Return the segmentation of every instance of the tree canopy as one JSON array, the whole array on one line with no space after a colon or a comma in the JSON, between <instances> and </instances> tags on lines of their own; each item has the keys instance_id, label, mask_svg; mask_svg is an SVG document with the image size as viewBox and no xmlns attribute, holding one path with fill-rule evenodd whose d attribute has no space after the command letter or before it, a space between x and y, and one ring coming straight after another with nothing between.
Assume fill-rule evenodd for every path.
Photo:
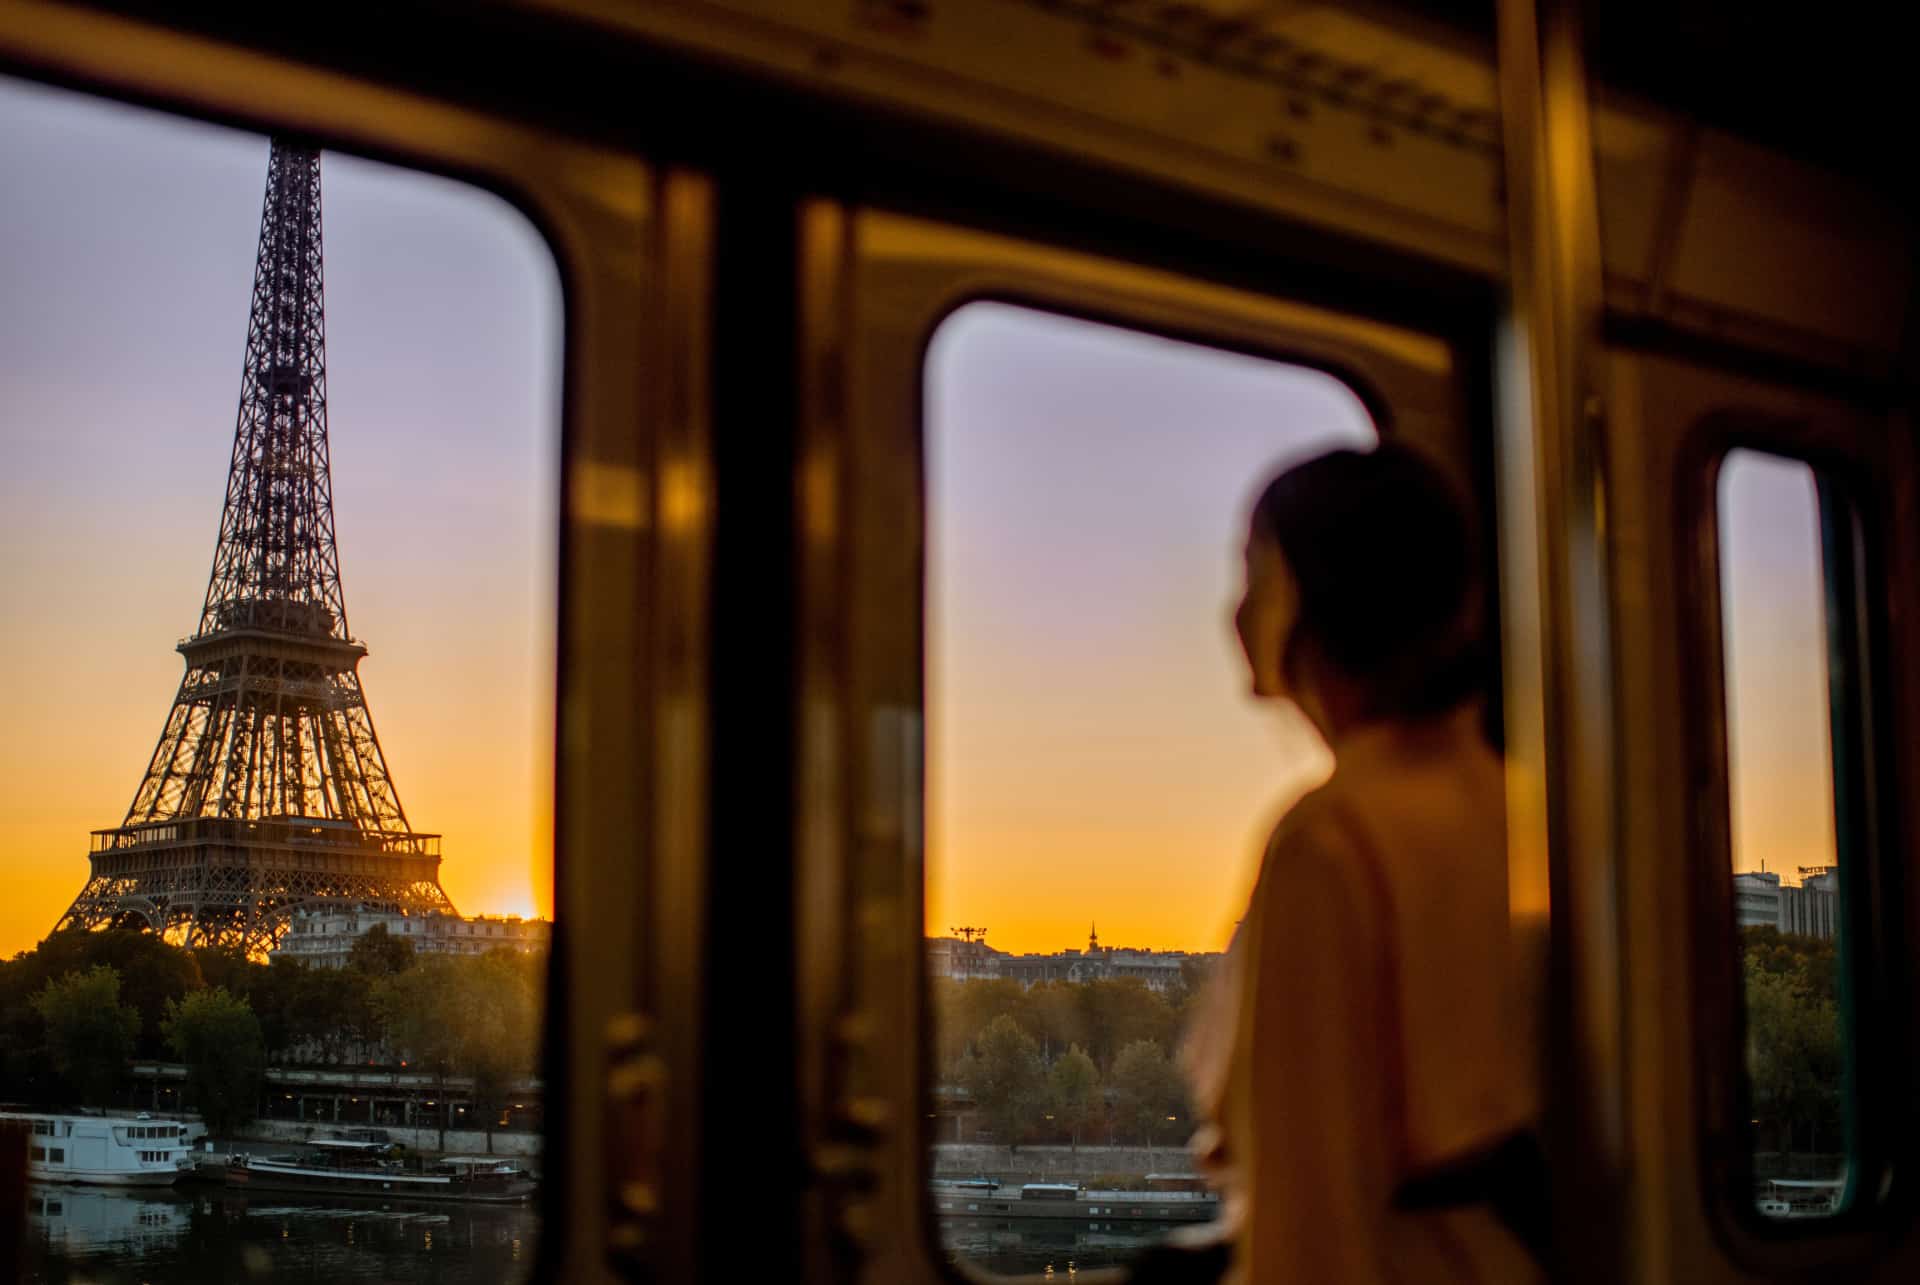
<instances>
[{"instance_id":1,"label":"tree canopy","mask_svg":"<svg viewBox=\"0 0 1920 1285\"><path fill-rule=\"evenodd\" d=\"M415 952L413 943L406 938L393 936L385 923L376 923L355 941L349 951L349 967L373 977L390 977L407 969L414 962Z\"/></svg>"},{"instance_id":2,"label":"tree canopy","mask_svg":"<svg viewBox=\"0 0 1920 1285\"><path fill-rule=\"evenodd\" d=\"M1046 1070L1036 1043L1010 1016L997 1016L975 1042L975 1049L964 1061L960 1081L993 1130L996 1140L1010 1146L1020 1143L1037 1122L1046 1105Z\"/></svg>"},{"instance_id":3,"label":"tree canopy","mask_svg":"<svg viewBox=\"0 0 1920 1285\"><path fill-rule=\"evenodd\" d=\"M113 1099L131 1058L202 1060L208 1073L232 1071L232 1081L204 1078L189 1091L207 1101L234 1099L253 1069L272 1063L368 1064L403 1058L446 1075L473 1076L477 1125L497 1123L512 1085L535 1070L539 1050L544 957L500 949L481 956L416 956L410 941L373 931L342 968L316 967L285 959L269 964L223 948L178 948L149 932L62 932L0 964L0 1099L54 1105L103 1105ZM225 1062L182 1051L207 1047L197 1032L215 1029L245 1056ZM255 1088L245 1110L258 1105Z\"/></svg>"},{"instance_id":4,"label":"tree canopy","mask_svg":"<svg viewBox=\"0 0 1920 1285\"><path fill-rule=\"evenodd\" d=\"M1050 1105L1056 1125L1067 1132L1071 1143L1077 1147L1083 1132L1098 1128L1105 1115L1098 1070L1091 1058L1076 1044L1055 1061L1048 1078Z\"/></svg>"},{"instance_id":5,"label":"tree canopy","mask_svg":"<svg viewBox=\"0 0 1920 1285\"><path fill-rule=\"evenodd\" d=\"M1123 1135L1152 1146L1170 1137L1187 1119L1188 1111L1181 1077L1157 1040L1137 1040L1126 1045L1116 1056L1110 1080L1116 1124Z\"/></svg>"},{"instance_id":6,"label":"tree canopy","mask_svg":"<svg viewBox=\"0 0 1920 1285\"><path fill-rule=\"evenodd\" d=\"M370 1004L394 1050L411 1064L439 1076L466 1075L474 1079L474 1103L490 1141L494 1118L512 1081L532 1073L539 1049L539 1004L526 965L510 952L496 951L477 957L430 956L373 985Z\"/></svg>"},{"instance_id":7,"label":"tree canopy","mask_svg":"<svg viewBox=\"0 0 1920 1285\"><path fill-rule=\"evenodd\" d=\"M266 1053L260 1023L246 999L232 995L224 986L197 990L176 1001L169 1001L163 1027L170 1050L186 1067L188 1099L200 1112L211 1134L225 1137L256 1115Z\"/></svg>"},{"instance_id":8,"label":"tree canopy","mask_svg":"<svg viewBox=\"0 0 1920 1285\"><path fill-rule=\"evenodd\" d=\"M132 1006L121 1002L121 980L116 968L102 963L82 972L72 972L45 985L31 1001L44 1026L43 1046L52 1069L61 1077L73 1100L84 1104L104 1101L133 1053L141 1022L140 1013Z\"/></svg>"},{"instance_id":9,"label":"tree canopy","mask_svg":"<svg viewBox=\"0 0 1920 1285\"><path fill-rule=\"evenodd\" d=\"M1101 979L1089 983L1047 982L1027 988L1009 979L966 980L936 979L932 991L936 1058L944 1082L965 1091L978 1122L1009 1146L1042 1137L1077 1145L1086 1136L1150 1143L1182 1139L1190 1122L1181 1079L1165 1051L1177 1046L1200 977L1197 972L1165 996L1136 979Z\"/></svg>"},{"instance_id":10,"label":"tree canopy","mask_svg":"<svg viewBox=\"0 0 1920 1285\"><path fill-rule=\"evenodd\" d=\"M1844 1143L1844 1051L1838 999L1837 959L1833 941L1781 934L1769 927L1743 932L1747 1058L1750 1096L1757 1133L1771 1133L1779 1151L1838 1150ZM1756 1135L1755 1146L1760 1149L1766 1138Z\"/></svg>"}]
</instances>

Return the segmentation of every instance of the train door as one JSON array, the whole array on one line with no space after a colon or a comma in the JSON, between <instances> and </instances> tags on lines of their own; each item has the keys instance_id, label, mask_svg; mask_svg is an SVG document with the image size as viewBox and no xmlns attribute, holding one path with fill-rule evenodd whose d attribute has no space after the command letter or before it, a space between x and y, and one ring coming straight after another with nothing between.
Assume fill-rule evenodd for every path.
<instances>
[{"instance_id":1,"label":"train door","mask_svg":"<svg viewBox=\"0 0 1920 1285\"><path fill-rule=\"evenodd\" d=\"M1910 651L1913 527L1911 445L1883 409L1848 398L1624 347L1608 357L1619 663L1621 955L1625 963L1628 1125L1642 1167L1631 1193L1640 1279L1753 1279L1817 1271L1824 1279L1893 1280L1912 1274L1911 1250L1897 1247L1913 1199L1902 1161L1911 1149L1911 998L1908 983L1911 758L1904 749L1913 694L1898 659Z\"/></svg>"},{"instance_id":2,"label":"train door","mask_svg":"<svg viewBox=\"0 0 1920 1285\"><path fill-rule=\"evenodd\" d=\"M1032 847L1020 826L1049 826L1054 859L1104 824L1112 856L1076 895L1031 862L1026 897L1073 916L1124 884L1129 811L1117 732L1101 721L1100 692L1141 720L1170 696L1123 662L1131 641L1164 606L1144 555L1135 578L1102 575L1099 546L1126 543L1125 522L1155 523L1148 505L1121 519L1083 499L1085 487L1125 488L1099 456L1124 452L1161 476L1164 504L1196 482L1184 461L1249 449L1178 386L1132 430L1102 380L1137 390L1119 364L1163 361L1175 382L1183 352L1258 369L1211 370L1212 382L1247 377L1307 380L1321 410L1304 418L1276 400L1253 458L1262 465L1378 434L1416 443L1488 509L1483 440L1469 426L1472 356L1443 336L949 224L816 200L801 215L802 433L796 472L801 578L797 905L803 1121L817 1182L806 1222L812 1279L931 1280L949 1271L1063 1274L1126 1261L1123 1248L1153 1239L1129 1220L1163 1213L1134 1192L1073 1223L1006 1220L937 1216L928 1184L961 1168L1072 1164L1065 1125L1041 1115L1029 1159L1008 1158L1022 1123L953 1119L950 1049L966 1040L931 1002L927 944L974 911L958 899L929 906L929 877L944 885L961 862L1011 864ZM995 745L1062 789L1109 775L1106 800L1035 821L1034 793L989 798L978 754L963 772L961 743L998 702L1026 721ZM1244 465L1200 505L1222 519L1217 548L1185 548L1177 580L1205 582L1237 554L1236 531L1263 469ZM1207 869L1243 863L1251 853L1216 849L1198 836L1166 847L1158 878L1169 903ZM968 351L1028 352L1061 338L1036 364L1080 369L1078 385L960 355L962 333L980 341ZM1054 1168L1045 1186L1150 1185L1146 1158L1103 1161L1132 1175ZM956 675L968 630L992 629L1001 649L971 684ZM1221 643L1218 674L1197 680L1231 687L1224 590L1194 624ZM1108 674L1061 727L1047 687L1077 683L1076 670ZM959 422L955 383L1003 384L988 416ZM953 813L998 807L1027 818L957 836ZM1059 560L1049 542L1073 544L1073 570L1061 580L1026 579L1030 565ZM1111 433L1076 422L1075 401L1098 402ZM1158 1165L1184 1173L1188 1165L1176 1138ZM1068 939L1027 947L1091 960ZM1034 1048L1056 1064L1069 1050L1036 1035ZM1057 772L1045 746L1078 758L1077 771ZM1237 912L1227 896L1211 912L1227 928ZM1002 919L1019 913L1018 896L994 902ZM1284 777L1283 755L1256 768ZM1224 940L1186 941L1198 956ZM1123 924L1096 922L1110 942Z\"/></svg>"},{"instance_id":3,"label":"train door","mask_svg":"<svg viewBox=\"0 0 1920 1285\"><path fill-rule=\"evenodd\" d=\"M1509 682L1510 709L1539 708L1545 723L1509 748L1543 769L1539 825L1514 827L1516 863L1550 850L1556 1001L1552 1021L1557 1251L1569 1270L1632 1280L1903 1279L1910 1275L1911 1028L1909 755L1912 691L1898 660L1912 645L1913 462L1898 374L1910 305L1910 224L1869 189L1590 83L1573 7L1505 4L1500 13L1518 345L1530 368L1528 431L1502 437L1510 458L1536 451L1539 510L1514 514L1538 532L1540 623L1538 706Z\"/></svg>"}]
</instances>

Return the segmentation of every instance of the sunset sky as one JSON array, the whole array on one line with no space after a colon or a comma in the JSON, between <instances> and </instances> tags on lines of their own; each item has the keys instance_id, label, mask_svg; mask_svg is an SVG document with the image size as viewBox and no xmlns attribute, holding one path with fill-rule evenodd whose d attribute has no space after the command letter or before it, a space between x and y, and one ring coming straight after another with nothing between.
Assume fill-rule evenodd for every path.
<instances>
[{"instance_id":1,"label":"sunset sky","mask_svg":"<svg viewBox=\"0 0 1920 1285\"><path fill-rule=\"evenodd\" d=\"M1724 635L1727 668L1734 869L1775 871L1791 884L1799 881L1798 867L1835 865L1829 680L1818 508L1812 472L1805 464L1747 450L1730 452L1718 478Z\"/></svg>"},{"instance_id":2,"label":"sunset sky","mask_svg":"<svg viewBox=\"0 0 1920 1285\"><path fill-rule=\"evenodd\" d=\"M1280 464L1374 436L1361 402L1329 375L996 304L973 304L935 336L928 368L928 931L984 926L999 949L1050 950L1083 944L1091 921L1105 944L1217 950L1230 936L1272 821L1331 764L1298 715L1251 701L1230 627L1247 507L1258 484ZM0 752L0 955L32 946L85 882L88 832L122 820L183 671L173 644L195 626L213 549L232 438L267 152L267 140L0 79L0 604L0 662L13 680ZM444 834L443 883L463 912L551 913L552 651L561 296L552 260L529 224L500 200L461 185L329 153L323 163L330 412L338 532L349 619L371 650L360 671L401 797L415 828ZM1749 459L1723 487L1736 740L1739 865L1785 871L1833 859L1813 498L1804 472Z\"/></svg>"},{"instance_id":3,"label":"sunset sky","mask_svg":"<svg viewBox=\"0 0 1920 1285\"><path fill-rule=\"evenodd\" d=\"M1297 713L1254 703L1228 619L1239 589L1246 517L1256 485L1283 463L1376 437L1365 407L1340 381L1316 371L996 304L973 304L948 320L935 338L928 362L928 931L982 925L997 949L1047 951L1084 944L1092 920L1104 945L1202 949L1223 948L1250 888L1260 845L1281 809L1331 767L1323 745Z\"/></svg>"},{"instance_id":4,"label":"sunset sky","mask_svg":"<svg viewBox=\"0 0 1920 1285\"><path fill-rule=\"evenodd\" d=\"M0 901L0 955L29 947L52 927L87 877L88 831L122 821L184 669L173 644L194 628L205 592L233 436L268 149L266 139L1 79L0 86L0 520L0 666L10 676L6 736L0 739L0 859L10 894ZM502 201L464 185L328 153L322 162L330 413L338 536L350 626L371 651L359 670L401 799L415 829L444 834L442 882L462 912L551 912L551 709L560 298L554 263L529 223Z\"/></svg>"},{"instance_id":5,"label":"sunset sky","mask_svg":"<svg viewBox=\"0 0 1920 1285\"><path fill-rule=\"evenodd\" d=\"M1339 382L1319 372L995 304L972 304L937 334L929 359L928 933L983 926L997 949L1047 951L1083 945L1095 919L1104 945L1223 949L1249 892L1258 854L1277 815L1331 768L1323 746L1293 711L1252 702L1227 616L1238 595L1246 516L1257 487L1282 463L1374 436L1364 408ZM1728 463L1721 491L1734 754L1735 868L1783 872L1834 861L1824 632L1813 486L1805 466L1747 453Z\"/></svg>"}]
</instances>

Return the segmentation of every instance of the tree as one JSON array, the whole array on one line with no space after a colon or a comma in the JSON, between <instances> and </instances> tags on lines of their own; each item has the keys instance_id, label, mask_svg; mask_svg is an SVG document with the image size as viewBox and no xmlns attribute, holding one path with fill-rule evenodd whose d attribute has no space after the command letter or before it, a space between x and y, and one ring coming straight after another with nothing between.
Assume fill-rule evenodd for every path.
<instances>
[{"instance_id":1,"label":"tree","mask_svg":"<svg viewBox=\"0 0 1920 1285\"><path fill-rule=\"evenodd\" d=\"M1116 1120L1122 1128L1139 1137L1151 1148L1167 1125L1187 1116L1183 1084L1158 1041L1140 1040L1127 1044L1116 1057L1109 1082L1113 1095Z\"/></svg>"},{"instance_id":2,"label":"tree","mask_svg":"<svg viewBox=\"0 0 1920 1285\"><path fill-rule=\"evenodd\" d=\"M1067 1049L1077 1046L1084 1052L1090 1039L1089 1023L1092 1015L1085 1001L1085 987L1078 983L1051 981L1034 986L1027 995L1030 1029L1040 1044L1043 1058L1055 1060Z\"/></svg>"},{"instance_id":3,"label":"tree","mask_svg":"<svg viewBox=\"0 0 1920 1285\"><path fill-rule=\"evenodd\" d=\"M1793 1151L1799 1128L1806 1127L1808 1151L1817 1151L1823 1128L1830 1140L1838 1142L1844 1065L1837 1009L1829 996L1808 993L1797 970L1772 972L1749 961L1746 983L1747 1062L1755 1117L1776 1123L1784 1133L1783 1151Z\"/></svg>"},{"instance_id":4,"label":"tree","mask_svg":"<svg viewBox=\"0 0 1920 1285\"><path fill-rule=\"evenodd\" d=\"M377 984L364 973L352 968L299 968L288 974L283 984L292 995L280 997L287 1003L285 1036L290 1044L315 1047L324 1061L335 1062L347 1060L359 1060L368 1046L378 1041L385 1026L372 1001ZM273 968L292 968L289 964L275 964Z\"/></svg>"},{"instance_id":5,"label":"tree","mask_svg":"<svg viewBox=\"0 0 1920 1285\"><path fill-rule=\"evenodd\" d=\"M444 1151L449 1108L445 1087L446 1076L454 1073L468 1038L461 1021L461 987L457 961L443 956L430 956L411 967L374 984L370 1003L395 1051L412 1064L435 1075L439 1107L439 1149Z\"/></svg>"},{"instance_id":6,"label":"tree","mask_svg":"<svg viewBox=\"0 0 1920 1285\"><path fill-rule=\"evenodd\" d=\"M375 984L371 1000L392 1046L412 1063L434 1073L440 1092L440 1148L444 1151L447 1116L445 1081L452 1074L472 1077L472 1103L490 1148L496 1119L515 1080L531 1074L538 1051L540 1008L529 968L511 951L494 951L472 959L431 956Z\"/></svg>"},{"instance_id":7,"label":"tree","mask_svg":"<svg viewBox=\"0 0 1920 1285\"><path fill-rule=\"evenodd\" d=\"M1167 992L1165 998L1174 1016L1177 1028L1184 1039L1190 1021L1200 1009L1214 982L1214 974L1219 962L1217 958L1188 957L1181 962L1178 984Z\"/></svg>"},{"instance_id":8,"label":"tree","mask_svg":"<svg viewBox=\"0 0 1920 1285\"><path fill-rule=\"evenodd\" d=\"M250 959L241 948L234 946L217 946L203 945L193 949L190 954L198 970L201 983L208 987L223 987L235 996L248 995L255 983L256 974L264 975L270 966Z\"/></svg>"},{"instance_id":9,"label":"tree","mask_svg":"<svg viewBox=\"0 0 1920 1285\"><path fill-rule=\"evenodd\" d=\"M999 1016L1007 1016L1024 1030L1032 1031L1029 993L1017 982L1005 979L981 979L956 984L954 992L954 1009L952 1016L958 1027L970 1033L970 1039L977 1039Z\"/></svg>"},{"instance_id":10,"label":"tree","mask_svg":"<svg viewBox=\"0 0 1920 1285\"><path fill-rule=\"evenodd\" d=\"M974 983L948 978L933 978L929 988L929 1000L933 1016L934 1050L935 1065L941 1075L951 1077L957 1074L957 1068L967 1053L974 1031L966 1026L960 1010L964 989Z\"/></svg>"},{"instance_id":11,"label":"tree","mask_svg":"<svg viewBox=\"0 0 1920 1285\"><path fill-rule=\"evenodd\" d=\"M1069 1132L1071 1145L1076 1149L1081 1131L1098 1123L1103 1105L1097 1068L1091 1058L1076 1043L1056 1060L1049 1074L1049 1095L1056 1124Z\"/></svg>"},{"instance_id":12,"label":"tree","mask_svg":"<svg viewBox=\"0 0 1920 1285\"><path fill-rule=\"evenodd\" d=\"M52 934L21 959L37 986L72 972L85 972L99 965L110 966L121 980L121 1000L141 1016L133 1056L164 1057L165 1045L160 1029L166 1003L204 984L193 954L169 943L155 933L133 929L90 931L72 929Z\"/></svg>"},{"instance_id":13,"label":"tree","mask_svg":"<svg viewBox=\"0 0 1920 1285\"><path fill-rule=\"evenodd\" d=\"M996 1139L1011 1147L1023 1140L1044 1108L1047 1098L1047 1078L1035 1041L1010 1017L1004 1014L993 1019L979 1037L973 1054L962 1063L961 1083L992 1128Z\"/></svg>"},{"instance_id":14,"label":"tree","mask_svg":"<svg viewBox=\"0 0 1920 1285\"><path fill-rule=\"evenodd\" d=\"M487 1151L491 1155L494 1124L505 1104L514 1081L532 1074L539 1047L539 1000L525 969L513 951L497 950L462 964L457 1019L461 1029L456 1064L473 1079L473 1102L486 1134Z\"/></svg>"},{"instance_id":15,"label":"tree","mask_svg":"<svg viewBox=\"0 0 1920 1285\"><path fill-rule=\"evenodd\" d=\"M135 1046L141 1022L139 1011L120 1002L121 983L118 972L109 965L97 965L83 973L76 971L48 984L30 1001L45 1025L45 1046L52 1066L83 1105L104 1105Z\"/></svg>"},{"instance_id":16,"label":"tree","mask_svg":"<svg viewBox=\"0 0 1920 1285\"><path fill-rule=\"evenodd\" d=\"M11 960L0 961L0 1100L40 1102L46 1100L47 1060L44 1045L44 1023L33 1006L26 954L22 953Z\"/></svg>"},{"instance_id":17,"label":"tree","mask_svg":"<svg viewBox=\"0 0 1920 1285\"><path fill-rule=\"evenodd\" d=\"M390 977L407 969L414 962L415 954L413 943L406 938L392 936L384 923L374 925L358 938L350 948L348 966L373 978Z\"/></svg>"},{"instance_id":18,"label":"tree","mask_svg":"<svg viewBox=\"0 0 1920 1285\"><path fill-rule=\"evenodd\" d=\"M265 1053L261 1026L248 1001L231 994L224 986L198 990L177 1001L170 1001L162 1024L169 1047L186 1068L188 1093L213 1135L226 1137L257 1114Z\"/></svg>"},{"instance_id":19,"label":"tree","mask_svg":"<svg viewBox=\"0 0 1920 1285\"><path fill-rule=\"evenodd\" d=\"M1085 1051L1100 1065L1111 1069L1118 1052L1134 1042L1151 1041L1163 1048L1171 1047L1176 1033L1175 1015L1164 999L1136 978L1103 979L1075 988L1084 1013Z\"/></svg>"},{"instance_id":20,"label":"tree","mask_svg":"<svg viewBox=\"0 0 1920 1285\"><path fill-rule=\"evenodd\" d=\"M245 996L259 1021L268 1059L277 1062L289 1058L295 1045L306 1036L305 1028L309 1019L300 1002L308 967L300 961L284 959L242 974L246 981Z\"/></svg>"}]
</instances>

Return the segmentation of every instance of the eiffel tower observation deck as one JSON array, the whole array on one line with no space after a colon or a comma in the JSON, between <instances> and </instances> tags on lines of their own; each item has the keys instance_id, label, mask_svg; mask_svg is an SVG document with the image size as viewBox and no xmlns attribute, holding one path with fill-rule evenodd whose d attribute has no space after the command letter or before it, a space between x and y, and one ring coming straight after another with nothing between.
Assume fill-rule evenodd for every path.
<instances>
[{"instance_id":1,"label":"eiffel tower observation deck","mask_svg":"<svg viewBox=\"0 0 1920 1285\"><path fill-rule=\"evenodd\" d=\"M456 913L439 882L439 836L411 830L379 743L356 668L367 648L349 633L335 537L326 406L319 153L275 139L271 148L234 445L209 585L196 632L178 644L186 670L154 752L122 824L93 834L90 878L56 929L147 928L179 944L232 946L258 957L278 944L296 910L330 904L360 904L408 913Z\"/></svg>"}]
</instances>

